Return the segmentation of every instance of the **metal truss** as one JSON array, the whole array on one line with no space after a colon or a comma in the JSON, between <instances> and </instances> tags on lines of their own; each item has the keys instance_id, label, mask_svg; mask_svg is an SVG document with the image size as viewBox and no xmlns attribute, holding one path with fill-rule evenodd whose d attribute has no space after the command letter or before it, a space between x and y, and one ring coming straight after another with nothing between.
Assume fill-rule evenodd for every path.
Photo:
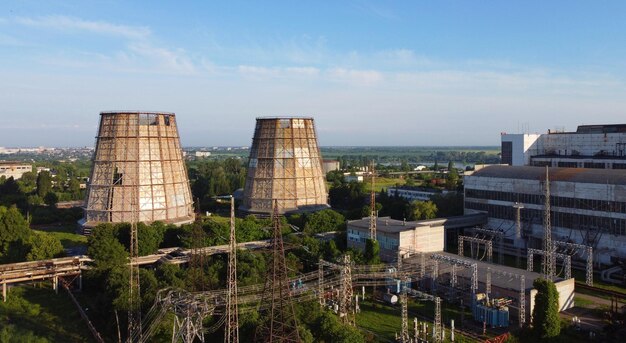
<instances>
[{"instance_id":1,"label":"metal truss","mask_svg":"<svg viewBox=\"0 0 626 343\"><path fill-rule=\"evenodd\" d=\"M503 264L503 249L504 233L501 231L476 227L471 230L475 233L480 233L485 235L489 235L493 238L495 237L498 244L498 264Z\"/></svg>"},{"instance_id":2,"label":"metal truss","mask_svg":"<svg viewBox=\"0 0 626 343\"><path fill-rule=\"evenodd\" d=\"M593 287L593 249L591 246L580 244L568 242L558 241L553 241L554 246L557 247L561 246L572 250L576 252L581 256L586 255L586 284Z\"/></svg>"},{"instance_id":3,"label":"metal truss","mask_svg":"<svg viewBox=\"0 0 626 343\"><path fill-rule=\"evenodd\" d=\"M485 247L488 262L491 263L492 261L493 249L491 240L488 240L474 237L464 236L458 235L458 256L464 256L464 242L468 241L467 242L479 244L483 244Z\"/></svg>"},{"instance_id":4,"label":"metal truss","mask_svg":"<svg viewBox=\"0 0 626 343\"><path fill-rule=\"evenodd\" d=\"M555 263L557 258L563 260L564 269L564 278L567 279L571 278L571 256L564 254L552 252L554 258L552 263ZM535 254L544 256L546 251L536 249L529 248L527 251L527 271L533 271L533 257Z\"/></svg>"},{"instance_id":5,"label":"metal truss","mask_svg":"<svg viewBox=\"0 0 626 343\"><path fill-rule=\"evenodd\" d=\"M463 267L468 269L472 271L471 282L471 288L472 294L476 294L478 287L478 272L477 263L471 263L465 260L452 257L444 255L436 254L431 255L431 259L436 262L441 262L446 263L450 265L454 265ZM435 264L437 267L437 263Z\"/></svg>"}]
</instances>

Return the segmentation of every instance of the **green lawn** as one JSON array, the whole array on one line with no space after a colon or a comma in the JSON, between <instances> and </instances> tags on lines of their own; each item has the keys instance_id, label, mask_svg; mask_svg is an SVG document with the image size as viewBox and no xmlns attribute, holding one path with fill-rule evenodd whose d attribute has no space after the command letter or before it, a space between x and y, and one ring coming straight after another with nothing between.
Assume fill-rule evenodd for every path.
<instances>
[{"instance_id":1,"label":"green lawn","mask_svg":"<svg viewBox=\"0 0 626 343\"><path fill-rule=\"evenodd\" d=\"M401 310L400 305L393 306L377 302L365 301L360 303L361 313L356 315L357 326L367 332L374 333L376 342L385 342L394 341L396 332L400 333L401 327ZM427 322L429 329L432 327L432 319L434 311L434 304L430 301L418 301L410 300L408 308L409 325L409 329L411 336L413 333L413 319L416 314L422 315L428 318ZM455 307L448 307L444 302L442 310L442 319L446 328L446 342L449 338L449 325L450 319L455 319L458 328L460 324L460 311ZM471 338L460 335L457 330L455 341L460 342L474 342ZM464 320L471 320L471 315L467 312ZM423 321L423 318L418 318L419 323Z\"/></svg>"},{"instance_id":2,"label":"green lawn","mask_svg":"<svg viewBox=\"0 0 626 343\"><path fill-rule=\"evenodd\" d=\"M382 188L386 189L398 185L405 185L405 180L401 178L387 178L379 177L375 179L375 187L374 187L376 192L380 192ZM371 179L367 178L364 181L365 191L370 192L371 190Z\"/></svg>"},{"instance_id":3,"label":"green lawn","mask_svg":"<svg viewBox=\"0 0 626 343\"><path fill-rule=\"evenodd\" d=\"M77 225L66 224L64 225L50 225L37 227L35 230L48 233L59 239L61 243L65 249L80 246L86 246L87 242L87 237L81 234L76 233Z\"/></svg>"},{"instance_id":4,"label":"green lawn","mask_svg":"<svg viewBox=\"0 0 626 343\"><path fill-rule=\"evenodd\" d=\"M55 294L50 285L46 284L40 287L27 285L12 287L9 292L7 302L0 302L0 342L93 342L91 335L70 298L64 290L59 290L59 294Z\"/></svg>"}]
</instances>

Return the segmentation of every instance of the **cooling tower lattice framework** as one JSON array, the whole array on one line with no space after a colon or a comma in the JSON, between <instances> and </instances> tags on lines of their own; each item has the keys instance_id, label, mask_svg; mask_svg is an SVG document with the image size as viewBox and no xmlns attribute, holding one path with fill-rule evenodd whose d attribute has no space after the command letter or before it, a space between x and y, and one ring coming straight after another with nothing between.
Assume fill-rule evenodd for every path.
<instances>
[{"instance_id":1,"label":"cooling tower lattice framework","mask_svg":"<svg viewBox=\"0 0 626 343\"><path fill-rule=\"evenodd\" d=\"M249 165L241 210L251 213L272 213L273 199L278 201L279 213L310 211L328 208L326 186L313 118L257 118L256 125L249 161Z\"/></svg>"},{"instance_id":2,"label":"cooling tower lattice framework","mask_svg":"<svg viewBox=\"0 0 626 343\"><path fill-rule=\"evenodd\" d=\"M192 222L194 218L190 187L181 149L175 115L171 113L141 112L102 112L93 161L91 181L89 186L85 216L82 222L85 227L91 227L104 222L116 223L137 220L143 222L162 221L166 223L179 224Z\"/></svg>"}]
</instances>

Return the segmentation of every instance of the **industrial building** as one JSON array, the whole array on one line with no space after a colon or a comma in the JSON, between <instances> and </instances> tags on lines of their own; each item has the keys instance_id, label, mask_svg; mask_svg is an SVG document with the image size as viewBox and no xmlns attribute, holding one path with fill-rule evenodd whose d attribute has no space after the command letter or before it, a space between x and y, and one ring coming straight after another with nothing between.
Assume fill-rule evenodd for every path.
<instances>
[{"instance_id":1,"label":"industrial building","mask_svg":"<svg viewBox=\"0 0 626 343\"><path fill-rule=\"evenodd\" d=\"M626 124L617 125L580 125L575 132L560 132L550 131L545 134L508 134L504 133L501 135L502 163L514 166L539 166L608 169L626 169Z\"/></svg>"},{"instance_id":2,"label":"industrial building","mask_svg":"<svg viewBox=\"0 0 626 343\"><path fill-rule=\"evenodd\" d=\"M383 261L396 261L399 251L406 250L428 253L429 252L437 252L445 250L446 238L446 231L454 231L452 237L458 229L486 224L486 216L479 214L474 215L415 221L404 221L392 219L388 217L376 217L376 235L380 248L380 256ZM360 219L347 222L347 247L364 251L366 241L370 236L370 217Z\"/></svg>"},{"instance_id":3,"label":"industrial building","mask_svg":"<svg viewBox=\"0 0 626 343\"><path fill-rule=\"evenodd\" d=\"M397 187L391 187L387 188L387 195L391 197L396 196L400 197L408 201L429 201L433 196L438 195L445 195L449 193L449 191L423 187L411 186L401 186Z\"/></svg>"},{"instance_id":4,"label":"industrial building","mask_svg":"<svg viewBox=\"0 0 626 343\"><path fill-rule=\"evenodd\" d=\"M313 118L283 118L273 117L271 118L257 118L255 131L249 157L249 163L242 204L239 208L244 212L256 214L270 214L276 199L279 213L287 213L319 210L329 207L327 203L327 192L315 127Z\"/></svg>"},{"instance_id":5,"label":"industrial building","mask_svg":"<svg viewBox=\"0 0 626 343\"><path fill-rule=\"evenodd\" d=\"M80 221L84 227L90 228L100 223L115 223L137 221L146 222L161 221L166 223L179 224L188 223L194 220L193 205L186 167L184 162L174 113L154 112L126 112L102 112L96 143L92 172L86 202L85 217Z\"/></svg>"},{"instance_id":6,"label":"industrial building","mask_svg":"<svg viewBox=\"0 0 626 343\"><path fill-rule=\"evenodd\" d=\"M4 177L7 179L11 177L16 180L21 178L25 172L32 172L32 165L27 163L15 161L0 161L0 178Z\"/></svg>"},{"instance_id":7,"label":"industrial building","mask_svg":"<svg viewBox=\"0 0 626 343\"><path fill-rule=\"evenodd\" d=\"M626 173L622 170L574 168L549 168L552 239L586 245L594 248L594 261L609 265L620 259L626 259ZM543 236L543 212L545 204L544 190L546 170L542 167L493 165L484 167L465 175L465 201L464 206L466 214L485 213L488 217L487 228L501 232L504 236L504 248L541 248ZM518 231L516 224L517 207L519 207L521 227Z\"/></svg>"}]
</instances>

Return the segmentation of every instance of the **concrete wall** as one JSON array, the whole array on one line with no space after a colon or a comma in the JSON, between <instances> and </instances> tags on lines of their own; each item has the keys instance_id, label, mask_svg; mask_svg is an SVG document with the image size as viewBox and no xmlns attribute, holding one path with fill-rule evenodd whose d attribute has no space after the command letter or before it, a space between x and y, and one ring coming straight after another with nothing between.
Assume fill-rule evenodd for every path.
<instances>
[{"instance_id":1,"label":"concrete wall","mask_svg":"<svg viewBox=\"0 0 626 343\"><path fill-rule=\"evenodd\" d=\"M575 279L571 278L572 279L565 280L555 283L555 285L559 294L559 312L564 311L570 308L574 307L575 285ZM535 297L538 291L532 288L530 291L530 295L528 299L528 311L531 321L532 319L532 312L534 308L535 302Z\"/></svg>"},{"instance_id":2,"label":"concrete wall","mask_svg":"<svg viewBox=\"0 0 626 343\"><path fill-rule=\"evenodd\" d=\"M530 164L530 156L537 154L537 139L542 135L536 134L504 134L500 137L502 142L512 142L512 166L522 166Z\"/></svg>"}]
</instances>

